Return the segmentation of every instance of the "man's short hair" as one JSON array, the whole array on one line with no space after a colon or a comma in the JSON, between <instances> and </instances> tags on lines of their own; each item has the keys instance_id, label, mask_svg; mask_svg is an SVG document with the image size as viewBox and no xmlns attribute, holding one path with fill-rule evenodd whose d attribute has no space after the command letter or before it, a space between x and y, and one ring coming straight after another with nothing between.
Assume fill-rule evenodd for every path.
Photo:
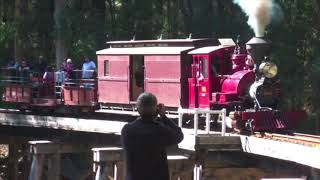
<instances>
[{"instance_id":1,"label":"man's short hair","mask_svg":"<svg viewBox=\"0 0 320 180\"><path fill-rule=\"evenodd\" d=\"M136 106L140 115L152 115L156 113L157 99L154 94L147 92L143 92L145 93L140 94L138 98L137 99Z\"/></svg>"}]
</instances>

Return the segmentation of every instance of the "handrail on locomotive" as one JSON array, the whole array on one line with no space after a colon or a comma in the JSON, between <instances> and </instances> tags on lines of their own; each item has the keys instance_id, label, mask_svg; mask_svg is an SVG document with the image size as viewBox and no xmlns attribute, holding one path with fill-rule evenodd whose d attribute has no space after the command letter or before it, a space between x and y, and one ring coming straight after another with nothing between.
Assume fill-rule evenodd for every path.
<instances>
[{"instance_id":1,"label":"handrail on locomotive","mask_svg":"<svg viewBox=\"0 0 320 180\"><path fill-rule=\"evenodd\" d=\"M197 136L198 135L199 125L199 115L204 114L205 114L206 118L205 123L206 121L205 132L206 134L210 134L210 127L211 115L218 115L218 119L220 119L221 125L221 136L225 136L226 134L226 126L227 128L226 122L226 118L227 112L225 108L224 108L220 110L214 110L198 108L190 109L184 109L180 107L178 109L178 126L182 128L183 122L183 115L186 114L193 114L194 116L194 128L193 126L194 132L193 131L194 136Z\"/></svg>"}]
</instances>

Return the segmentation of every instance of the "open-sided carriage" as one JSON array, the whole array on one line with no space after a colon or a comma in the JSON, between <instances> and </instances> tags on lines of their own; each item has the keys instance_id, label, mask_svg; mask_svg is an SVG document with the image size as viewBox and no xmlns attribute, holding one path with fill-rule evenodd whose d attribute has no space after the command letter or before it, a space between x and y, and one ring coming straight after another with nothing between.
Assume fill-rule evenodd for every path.
<instances>
[{"instance_id":1,"label":"open-sided carriage","mask_svg":"<svg viewBox=\"0 0 320 180\"><path fill-rule=\"evenodd\" d=\"M44 106L49 107L55 107L58 103L55 92L55 87L54 72L47 72L46 77L49 78L44 78L37 73L32 71L26 70L5 69L2 69L1 83L3 88L3 98L2 98L4 102L9 103L15 105L18 109L23 110Z\"/></svg>"},{"instance_id":2,"label":"open-sided carriage","mask_svg":"<svg viewBox=\"0 0 320 180\"><path fill-rule=\"evenodd\" d=\"M97 84L95 71L86 73L92 73L92 78L83 79L82 75L84 72L80 70L76 70L72 72L72 78L66 78L65 73L61 71L57 72L45 72L45 74L40 76L37 72L2 69L1 84L3 88L3 102L14 105L18 109L23 111L28 110L39 110L43 111L52 110L57 110L64 111L64 108L59 108L64 105L71 108L79 110L87 109L91 111L98 107L97 98Z\"/></svg>"},{"instance_id":3,"label":"open-sided carriage","mask_svg":"<svg viewBox=\"0 0 320 180\"><path fill-rule=\"evenodd\" d=\"M64 100L64 105L67 106L71 107L75 109L90 111L94 111L98 106L97 87L96 72L94 71L88 71L74 70L70 78L65 80L65 81L62 87L63 98ZM90 78L83 78L83 73L88 73Z\"/></svg>"},{"instance_id":4,"label":"open-sided carriage","mask_svg":"<svg viewBox=\"0 0 320 180\"><path fill-rule=\"evenodd\" d=\"M3 86L3 95L2 100L5 102L9 103L13 103L17 105L19 109L24 107L31 103L32 101L32 83L29 78L29 73L27 72L22 72L15 70L5 69L1 69L2 75L2 80L1 82Z\"/></svg>"}]
</instances>

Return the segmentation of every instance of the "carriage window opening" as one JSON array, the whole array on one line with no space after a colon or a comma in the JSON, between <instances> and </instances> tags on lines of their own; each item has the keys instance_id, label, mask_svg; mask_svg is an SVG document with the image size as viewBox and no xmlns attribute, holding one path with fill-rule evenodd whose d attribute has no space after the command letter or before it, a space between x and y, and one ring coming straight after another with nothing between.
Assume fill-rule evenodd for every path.
<instances>
[{"instance_id":1,"label":"carriage window opening","mask_svg":"<svg viewBox=\"0 0 320 180\"><path fill-rule=\"evenodd\" d=\"M134 55L130 57L130 97L130 101L136 101L137 97L142 93L144 92L145 69L144 68L144 56L142 55Z\"/></svg>"},{"instance_id":2,"label":"carriage window opening","mask_svg":"<svg viewBox=\"0 0 320 180\"><path fill-rule=\"evenodd\" d=\"M203 57L200 57L200 63L201 73L204 78L208 78L208 59Z\"/></svg>"},{"instance_id":3,"label":"carriage window opening","mask_svg":"<svg viewBox=\"0 0 320 180\"><path fill-rule=\"evenodd\" d=\"M232 70L232 63L231 59L230 61L231 57L228 53L224 53L223 58L224 56L224 65L226 68L224 73L227 74L229 74Z\"/></svg>"},{"instance_id":4,"label":"carriage window opening","mask_svg":"<svg viewBox=\"0 0 320 180\"><path fill-rule=\"evenodd\" d=\"M105 60L104 63L104 76L108 76L109 74L109 60Z\"/></svg>"},{"instance_id":5,"label":"carriage window opening","mask_svg":"<svg viewBox=\"0 0 320 180\"><path fill-rule=\"evenodd\" d=\"M134 58L136 58L133 64L134 72L134 76L135 82L137 87L143 88L144 84L144 57L142 56L137 56Z\"/></svg>"}]
</instances>

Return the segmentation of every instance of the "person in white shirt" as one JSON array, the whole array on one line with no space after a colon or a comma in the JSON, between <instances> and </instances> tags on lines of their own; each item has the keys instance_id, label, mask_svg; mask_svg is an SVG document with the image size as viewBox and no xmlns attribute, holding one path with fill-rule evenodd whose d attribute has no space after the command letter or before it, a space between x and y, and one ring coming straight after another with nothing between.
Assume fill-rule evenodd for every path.
<instances>
[{"instance_id":1,"label":"person in white shirt","mask_svg":"<svg viewBox=\"0 0 320 180\"><path fill-rule=\"evenodd\" d=\"M93 78L94 71L96 70L96 66L94 62L94 61L91 60L86 56L84 57L85 61L83 64L82 69L82 78L85 79Z\"/></svg>"}]
</instances>

